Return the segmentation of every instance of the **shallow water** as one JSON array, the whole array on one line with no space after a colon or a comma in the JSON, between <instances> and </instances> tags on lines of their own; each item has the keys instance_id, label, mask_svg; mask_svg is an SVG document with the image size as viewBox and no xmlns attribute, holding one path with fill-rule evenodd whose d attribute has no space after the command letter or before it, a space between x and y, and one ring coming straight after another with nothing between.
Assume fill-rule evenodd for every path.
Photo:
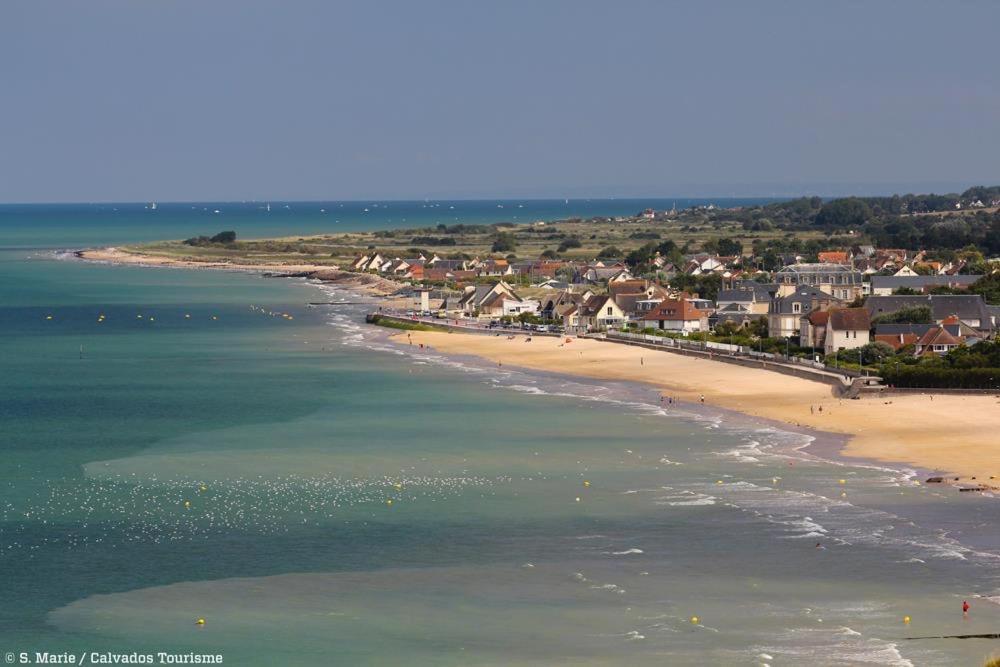
<instances>
[{"instance_id":1,"label":"shallow water","mask_svg":"<svg viewBox=\"0 0 1000 667\"><path fill-rule=\"evenodd\" d=\"M0 645L16 651L153 651L222 653L228 664L382 664L395 660L418 664L974 664L998 644L987 640L903 640L915 636L997 631L998 609L986 596L996 595L995 500L917 484L912 470L823 459L807 446L812 437L696 406L666 406L647 388L496 368L388 342L385 332L362 324L363 308L305 308L325 288L300 281L206 272L103 266L55 259L48 249L0 250L0 424L4 461L0 474ZM974 604L967 620L959 612L963 598Z\"/></svg>"}]
</instances>

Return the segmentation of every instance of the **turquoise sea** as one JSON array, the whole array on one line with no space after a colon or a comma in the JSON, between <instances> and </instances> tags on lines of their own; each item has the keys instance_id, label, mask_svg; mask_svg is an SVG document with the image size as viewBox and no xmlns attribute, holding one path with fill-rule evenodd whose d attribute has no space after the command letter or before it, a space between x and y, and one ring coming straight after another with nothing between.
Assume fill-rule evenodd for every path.
<instances>
[{"instance_id":1,"label":"turquoise sea","mask_svg":"<svg viewBox=\"0 0 1000 667\"><path fill-rule=\"evenodd\" d=\"M228 665L480 664L749 665L975 665L1000 646L999 640L908 638L1000 632L1000 539L996 499L921 485L918 471L835 458L835 442L695 406L661 406L655 393L642 387L501 369L390 343L382 331L363 325L364 307L307 308L338 289L305 281L203 271L107 266L74 260L65 249L235 230L243 237L364 229L632 213L667 201L388 202L231 204L0 206L0 653L19 662L21 652L71 653L93 661L104 655L219 654Z\"/></svg>"}]
</instances>

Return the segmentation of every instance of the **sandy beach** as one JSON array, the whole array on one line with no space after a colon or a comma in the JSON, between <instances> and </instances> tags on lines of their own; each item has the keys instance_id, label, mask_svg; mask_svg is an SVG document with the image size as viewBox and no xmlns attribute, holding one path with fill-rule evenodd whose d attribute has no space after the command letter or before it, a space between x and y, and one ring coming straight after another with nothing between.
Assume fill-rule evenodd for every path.
<instances>
[{"instance_id":1,"label":"sandy beach","mask_svg":"<svg viewBox=\"0 0 1000 667\"><path fill-rule=\"evenodd\" d=\"M991 395L910 394L866 397L858 400L842 400L834 397L830 385L771 372L700 358L587 339L534 337L530 343L520 336L510 341L504 336L415 331L409 333L414 344L422 343L445 353L475 355L499 364L602 379L643 382L658 387L664 395L695 403L703 396L705 403L759 417L849 436L843 455L894 463L904 463L940 474L961 477L962 481L993 485L1000 477L1000 399ZM407 333L394 335L393 340L407 343Z\"/></svg>"}]
</instances>

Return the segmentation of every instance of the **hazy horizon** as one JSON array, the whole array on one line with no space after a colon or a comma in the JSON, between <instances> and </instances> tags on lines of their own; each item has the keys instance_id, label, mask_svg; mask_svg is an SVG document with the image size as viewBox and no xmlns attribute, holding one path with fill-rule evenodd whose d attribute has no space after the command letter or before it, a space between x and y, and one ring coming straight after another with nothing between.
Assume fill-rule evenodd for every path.
<instances>
[{"instance_id":1,"label":"hazy horizon","mask_svg":"<svg viewBox=\"0 0 1000 667\"><path fill-rule=\"evenodd\" d=\"M40 3L14 0L0 8L0 53L6 93L0 121L6 136L0 160L0 201L14 203L185 201L321 201L526 198L753 197L833 196L960 191L972 185L1000 183L1000 73L991 66L1000 5L987 2L930 3L681 3L517 2L469 5L457 1L342 3L236 0L135 3L124 0Z\"/></svg>"}]
</instances>

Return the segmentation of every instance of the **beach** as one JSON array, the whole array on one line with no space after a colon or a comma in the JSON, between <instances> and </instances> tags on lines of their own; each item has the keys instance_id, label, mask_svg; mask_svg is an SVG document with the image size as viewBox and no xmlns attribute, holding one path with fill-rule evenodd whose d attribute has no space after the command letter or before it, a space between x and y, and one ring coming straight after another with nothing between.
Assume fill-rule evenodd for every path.
<instances>
[{"instance_id":1,"label":"beach","mask_svg":"<svg viewBox=\"0 0 1000 667\"><path fill-rule=\"evenodd\" d=\"M844 401L834 396L830 385L760 369L754 369L723 362L590 339L573 338L533 337L529 344L524 337L489 336L470 334L417 331L393 336L397 342L423 344L447 354L475 355L503 365L609 380L642 382L657 387L663 395L687 402L699 402L703 395L705 404L798 426L846 435L848 439L843 455L891 463L903 463L966 481L990 485L992 476L1000 478L1000 398L990 395L891 394Z\"/></svg>"}]
</instances>

